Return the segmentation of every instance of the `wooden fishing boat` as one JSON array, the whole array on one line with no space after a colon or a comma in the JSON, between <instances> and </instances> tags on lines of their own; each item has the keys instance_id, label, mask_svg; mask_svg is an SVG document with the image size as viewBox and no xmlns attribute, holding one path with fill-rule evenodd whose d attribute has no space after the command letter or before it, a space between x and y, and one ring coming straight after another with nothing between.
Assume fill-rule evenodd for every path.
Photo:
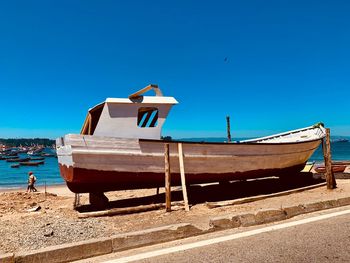
<instances>
[{"instance_id":1,"label":"wooden fishing boat","mask_svg":"<svg viewBox=\"0 0 350 263\"><path fill-rule=\"evenodd\" d=\"M14 159L14 158L18 158L18 156L11 156L13 155L9 156L6 155L2 157L3 160Z\"/></svg>"},{"instance_id":2,"label":"wooden fishing boat","mask_svg":"<svg viewBox=\"0 0 350 263\"><path fill-rule=\"evenodd\" d=\"M28 151L27 154L27 155L32 156L41 156L43 150L41 147L40 149L32 150Z\"/></svg>"},{"instance_id":3,"label":"wooden fishing boat","mask_svg":"<svg viewBox=\"0 0 350 263\"><path fill-rule=\"evenodd\" d=\"M13 158L11 159L6 159L7 162L25 162L31 159L29 158Z\"/></svg>"},{"instance_id":4,"label":"wooden fishing boat","mask_svg":"<svg viewBox=\"0 0 350 263\"><path fill-rule=\"evenodd\" d=\"M165 141L161 140L161 129L171 108L177 101L172 97L164 97L158 87L153 84L123 99L110 98L89 110L80 134L69 134L56 140L58 160L61 174L71 191L77 193L101 193L114 190L159 187L164 186L164 147ZM182 142L186 180L188 184L228 181L242 179L289 175L302 170L310 157L320 144L325 134L325 130L321 124L261 138L231 143L214 143L194 142L166 141L170 146L171 185L181 185L180 181L178 144ZM140 96L151 88L156 92L156 96Z\"/></svg>"},{"instance_id":5,"label":"wooden fishing boat","mask_svg":"<svg viewBox=\"0 0 350 263\"><path fill-rule=\"evenodd\" d=\"M331 168L332 166L332 171L335 173L340 173L344 172L345 168L346 170L347 165L333 165L332 163ZM326 171L326 169L324 165L317 165L319 166L315 167L315 171L318 173L325 173Z\"/></svg>"},{"instance_id":6,"label":"wooden fishing boat","mask_svg":"<svg viewBox=\"0 0 350 263\"><path fill-rule=\"evenodd\" d=\"M43 162L45 161L41 161L37 162L20 162L19 164L23 166L37 166L45 163Z\"/></svg>"},{"instance_id":7,"label":"wooden fishing boat","mask_svg":"<svg viewBox=\"0 0 350 263\"><path fill-rule=\"evenodd\" d=\"M42 152L41 156L46 157L55 157L56 155L55 154L43 153Z\"/></svg>"},{"instance_id":8,"label":"wooden fishing boat","mask_svg":"<svg viewBox=\"0 0 350 263\"><path fill-rule=\"evenodd\" d=\"M45 158L43 157L30 157L30 160L34 160L33 161L35 160L38 161L45 160Z\"/></svg>"}]
</instances>

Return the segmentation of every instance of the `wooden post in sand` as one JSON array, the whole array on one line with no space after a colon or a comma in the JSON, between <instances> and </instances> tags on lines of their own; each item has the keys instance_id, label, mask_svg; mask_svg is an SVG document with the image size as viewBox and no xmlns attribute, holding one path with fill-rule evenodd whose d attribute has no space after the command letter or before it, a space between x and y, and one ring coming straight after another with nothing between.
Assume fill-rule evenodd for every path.
<instances>
[{"instance_id":1,"label":"wooden post in sand","mask_svg":"<svg viewBox=\"0 0 350 263\"><path fill-rule=\"evenodd\" d=\"M325 175L327 183L327 189L335 189L336 187L336 182L333 171L332 170L331 151L330 142L330 129L328 128L326 128L326 137L327 138L323 139L323 150L325 166Z\"/></svg>"},{"instance_id":2,"label":"wooden post in sand","mask_svg":"<svg viewBox=\"0 0 350 263\"><path fill-rule=\"evenodd\" d=\"M230 126L230 117L228 116L226 116L227 126L227 135L228 143L232 142L231 141Z\"/></svg>"},{"instance_id":3,"label":"wooden post in sand","mask_svg":"<svg viewBox=\"0 0 350 263\"><path fill-rule=\"evenodd\" d=\"M166 208L166 212L170 212L171 210L171 183L170 164L169 145L169 143L166 143L164 146L165 168L165 186Z\"/></svg>"},{"instance_id":4,"label":"wooden post in sand","mask_svg":"<svg viewBox=\"0 0 350 263\"><path fill-rule=\"evenodd\" d=\"M185 206L185 210L188 211L190 210L189 207L187 193L186 182L185 178L184 161L184 157L183 152L182 143L178 143L178 144L179 164L180 168L181 179L182 189L184 201Z\"/></svg>"}]
</instances>

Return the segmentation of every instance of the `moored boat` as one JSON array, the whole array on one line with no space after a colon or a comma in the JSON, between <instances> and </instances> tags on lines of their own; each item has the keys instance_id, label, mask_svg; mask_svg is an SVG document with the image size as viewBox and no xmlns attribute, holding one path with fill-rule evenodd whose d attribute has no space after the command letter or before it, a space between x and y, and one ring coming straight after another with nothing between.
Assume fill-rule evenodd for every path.
<instances>
[{"instance_id":1,"label":"moored boat","mask_svg":"<svg viewBox=\"0 0 350 263\"><path fill-rule=\"evenodd\" d=\"M333 172L336 173L340 173L344 172L345 168L346 170L347 165L333 165L332 163L331 167ZM315 167L315 171L318 173L325 173L326 171L326 169L324 165L317 165L319 166Z\"/></svg>"},{"instance_id":2,"label":"moored boat","mask_svg":"<svg viewBox=\"0 0 350 263\"><path fill-rule=\"evenodd\" d=\"M10 159L6 159L7 162L25 162L31 159L29 158L12 158Z\"/></svg>"},{"instance_id":3,"label":"moored boat","mask_svg":"<svg viewBox=\"0 0 350 263\"><path fill-rule=\"evenodd\" d=\"M320 144L325 135L325 130L322 124L265 137L233 143L216 143L169 141L161 140L161 129L171 108L177 101L172 97L163 97L161 92L157 86L151 85L144 89L131 95L125 99L110 98L89 110L80 134L69 134L56 140L58 160L61 174L70 190L76 193L92 193L126 189L149 188L164 186L164 144L168 142L170 146L171 180L172 185L180 185L180 180L178 144L182 143L185 160L186 183L191 184L204 183L273 176L291 175L302 170L310 157ZM140 96L150 89L154 89L157 96Z\"/></svg>"},{"instance_id":4,"label":"moored boat","mask_svg":"<svg viewBox=\"0 0 350 263\"><path fill-rule=\"evenodd\" d=\"M20 166L20 164L15 164L11 165L11 168L19 168Z\"/></svg>"},{"instance_id":5,"label":"moored boat","mask_svg":"<svg viewBox=\"0 0 350 263\"><path fill-rule=\"evenodd\" d=\"M43 157L30 157L30 160L34 160L33 161L35 160L38 161L45 160L45 158Z\"/></svg>"},{"instance_id":6,"label":"moored boat","mask_svg":"<svg viewBox=\"0 0 350 263\"><path fill-rule=\"evenodd\" d=\"M43 153L42 152L41 156L46 157L55 157L56 155L55 154Z\"/></svg>"},{"instance_id":7,"label":"moored boat","mask_svg":"<svg viewBox=\"0 0 350 263\"><path fill-rule=\"evenodd\" d=\"M9 156L6 155L2 157L2 160L6 160L11 159L18 158L18 156L11 156L13 155Z\"/></svg>"},{"instance_id":8,"label":"moored boat","mask_svg":"<svg viewBox=\"0 0 350 263\"><path fill-rule=\"evenodd\" d=\"M45 163L43 162L45 161L41 161L37 162L20 162L19 164L22 166L37 166Z\"/></svg>"},{"instance_id":9,"label":"moored boat","mask_svg":"<svg viewBox=\"0 0 350 263\"><path fill-rule=\"evenodd\" d=\"M43 150L42 148L38 148L40 149L31 150L27 152L27 155L32 156L41 156Z\"/></svg>"}]
</instances>

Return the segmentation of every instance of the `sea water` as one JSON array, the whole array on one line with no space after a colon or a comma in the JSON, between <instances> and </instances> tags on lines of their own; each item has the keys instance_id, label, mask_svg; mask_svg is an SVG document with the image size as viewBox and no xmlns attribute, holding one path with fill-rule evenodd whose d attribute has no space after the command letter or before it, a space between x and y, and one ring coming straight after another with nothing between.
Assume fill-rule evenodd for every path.
<instances>
[{"instance_id":1,"label":"sea water","mask_svg":"<svg viewBox=\"0 0 350 263\"><path fill-rule=\"evenodd\" d=\"M337 142L335 143L331 143L331 157L333 161L349 161L350 159L350 142ZM310 161L320 162L324 162L322 149L321 145L314 153L311 157Z\"/></svg>"},{"instance_id":2,"label":"sea water","mask_svg":"<svg viewBox=\"0 0 350 263\"><path fill-rule=\"evenodd\" d=\"M28 172L31 171L34 173L37 178L37 185L43 185L46 183L47 185L60 184L64 183L64 182L60 175L59 171L57 158L53 157L45 157L45 164L37 166L21 166L18 168L11 168L12 162L6 162L6 160L0 160L0 188L13 188L26 187L28 178ZM332 160L336 161L345 160L350 160L350 142L336 142L331 144L331 148ZM320 146L311 157L309 161L322 162L323 160L322 146ZM186 139L189 141L197 141L222 142L226 139L222 138L198 138L196 139ZM21 153L20 157L24 158L26 155Z\"/></svg>"},{"instance_id":3,"label":"sea water","mask_svg":"<svg viewBox=\"0 0 350 263\"><path fill-rule=\"evenodd\" d=\"M6 162L6 160L0 160L0 188L17 188L26 187L28 178L28 172L32 171L37 179L36 185L41 185L48 184L46 185L60 184L64 183L64 182L59 173L58 164L57 158L53 157L46 157L44 164L37 166L21 166L18 168L11 168L11 164L12 165L17 163L11 162ZM19 157L24 158L28 156L25 154L20 154Z\"/></svg>"}]
</instances>

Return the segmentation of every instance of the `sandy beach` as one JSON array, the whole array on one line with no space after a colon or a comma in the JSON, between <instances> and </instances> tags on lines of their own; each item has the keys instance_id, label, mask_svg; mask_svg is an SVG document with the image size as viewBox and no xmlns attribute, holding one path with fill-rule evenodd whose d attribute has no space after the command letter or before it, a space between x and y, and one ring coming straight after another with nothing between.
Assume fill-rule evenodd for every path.
<instances>
[{"instance_id":1,"label":"sandy beach","mask_svg":"<svg viewBox=\"0 0 350 263\"><path fill-rule=\"evenodd\" d=\"M190 212L185 212L182 206L173 207L174 211L167 214L164 209L134 214L129 214L107 217L78 219L79 212L73 210L74 196L65 185L48 186L46 190L42 187L38 187L39 193L25 193L25 189L5 190L0 191L0 234L3 238L0 244L0 253L26 251L54 245L68 243L100 237L105 237L120 233L133 231L171 224L184 222L191 223L201 228L207 227L210 217L232 213L236 213L283 207L300 204L312 201L322 201L331 198L339 198L349 196L350 188L350 180L338 180L338 188L332 191L327 190L325 186L294 194L290 196L284 196L271 198L246 204L210 209L206 206L206 201L225 200L254 194L262 194L278 190L284 190L278 188L280 184L279 179L268 178L261 180L242 182L237 182L224 186L217 185L201 186L190 186L188 193L192 206ZM110 192L106 194L115 207L137 206L141 204L160 203L164 202L164 191L160 188L160 194L156 196L156 189L145 189ZM182 201L181 192L174 187L172 197L173 201ZM88 204L88 195L84 193L81 197L81 204ZM36 212L29 209L40 207Z\"/></svg>"},{"instance_id":2,"label":"sandy beach","mask_svg":"<svg viewBox=\"0 0 350 263\"><path fill-rule=\"evenodd\" d=\"M46 190L47 192L61 196L74 197L74 193L73 193L67 188L65 184L56 184L54 185L50 185L46 186ZM12 188L8 189L4 188L0 188L0 193L19 192L26 192L26 187L22 187L20 188ZM42 193L45 193L45 186L36 186L37 190Z\"/></svg>"}]
</instances>

